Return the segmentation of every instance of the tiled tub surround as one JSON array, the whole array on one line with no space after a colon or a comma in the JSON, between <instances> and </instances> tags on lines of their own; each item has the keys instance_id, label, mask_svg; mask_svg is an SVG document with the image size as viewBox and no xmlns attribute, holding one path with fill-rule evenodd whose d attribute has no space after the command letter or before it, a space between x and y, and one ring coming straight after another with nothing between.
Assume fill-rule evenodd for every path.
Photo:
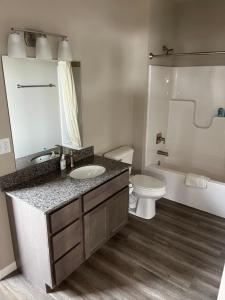
<instances>
[{"instance_id":1,"label":"tiled tub surround","mask_svg":"<svg viewBox=\"0 0 225 300\"><path fill-rule=\"evenodd\" d=\"M51 159L51 160L38 164L32 164L28 166L27 159L31 160L31 158L38 156L37 152L35 155L28 156L27 158L23 158L23 163L21 162L20 166L24 166L26 168L22 168L14 173L9 174L0 178L0 190L5 190L11 188L24 182L27 182L45 174L55 171L59 169L59 164L60 158ZM72 150L73 152L74 162L76 162L86 158L94 155L94 146L89 146L91 147L87 147L80 150ZM70 153L68 152L72 149L67 148L63 148L64 153ZM68 166L70 162L70 158L68 156L67 160ZM46 151L42 153L45 155Z\"/></svg>"},{"instance_id":2,"label":"tiled tub surround","mask_svg":"<svg viewBox=\"0 0 225 300\"><path fill-rule=\"evenodd\" d=\"M57 170L16 186L7 190L7 194L18 199L22 200L46 213L48 213L57 208L86 193L123 172L128 170L129 165L102 157L98 156L91 156L76 163L75 168L85 165L91 164L95 164L103 166L106 168L106 172L98 177L91 179L82 180L72 179L69 175L72 169L69 168L64 172Z\"/></svg>"}]
</instances>

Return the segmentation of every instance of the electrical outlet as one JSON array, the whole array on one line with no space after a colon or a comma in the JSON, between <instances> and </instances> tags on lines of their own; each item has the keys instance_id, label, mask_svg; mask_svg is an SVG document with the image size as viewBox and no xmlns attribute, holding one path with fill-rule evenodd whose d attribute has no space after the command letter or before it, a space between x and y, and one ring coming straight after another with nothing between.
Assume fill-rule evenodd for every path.
<instances>
[{"instance_id":1,"label":"electrical outlet","mask_svg":"<svg viewBox=\"0 0 225 300\"><path fill-rule=\"evenodd\" d=\"M9 138L3 138L5 139L0 139L0 155L4 154L12 152L11 151L10 142Z\"/></svg>"}]
</instances>

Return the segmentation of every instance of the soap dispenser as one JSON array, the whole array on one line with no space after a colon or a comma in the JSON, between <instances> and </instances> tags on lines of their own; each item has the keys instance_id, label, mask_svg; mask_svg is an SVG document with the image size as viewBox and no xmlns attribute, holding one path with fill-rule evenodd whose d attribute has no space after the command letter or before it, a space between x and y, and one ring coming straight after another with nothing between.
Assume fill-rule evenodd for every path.
<instances>
[{"instance_id":1,"label":"soap dispenser","mask_svg":"<svg viewBox=\"0 0 225 300\"><path fill-rule=\"evenodd\" d=\"M60 167L61 171L65 170L66 168L66 161L65 156L63 153L60 160Z\"/></svg>"},{"instance_id":2,"label":"soap dispenser","mask_svg":"<svg viewBox=\"0 0 225 300\"><path fill-rule=\"evenodd\" d=\"M74 166L74 160L73 156L73 152L71 149L70 154L70 167L73 168Z\"/></svg>"}]
</instances>

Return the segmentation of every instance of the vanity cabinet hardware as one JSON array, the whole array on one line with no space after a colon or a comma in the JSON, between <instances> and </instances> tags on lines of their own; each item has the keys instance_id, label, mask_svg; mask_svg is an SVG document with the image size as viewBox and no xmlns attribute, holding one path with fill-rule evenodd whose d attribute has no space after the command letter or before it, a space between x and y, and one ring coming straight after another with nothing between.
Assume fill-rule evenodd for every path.
<instances>
[{"instance_id":1,"label":"vanity cabinet hardware","mask_svg":"<svg viewBox=\"0 0 225 300\"><path fill-rule=\"evenodd\" d=\"M87 212L101 203L114 194L128 185L129 179L129 172L127 171L105 183L83 196L83 206L84 212Z\"/></svg>"},{"instance_id":2,"label":"vanity cabinet hardware","mask_svg":"<svg viewBox=\"0 0 225 300\"><path fill-rule=\"evenodd\" d=\"M52 246L53 260L55 261L58 259L71 249L80 242L81 242L82 236L82 229L81 222L82 221L78 220L58 233L52 237Z\"/></svg>"},{"instance_id":3,"label":"vanity cabinet hardware","mask_svg":"<svg viewBox=\"0 0 225 300\"><path fill-rule=\"evenodd\" d=\"M55 233L60 230L64 227L68 225L80 217L82 212L81 207L81 199L76 199L78 200L74 200L73 202L54 212L50 215L50 229L52 234Z\"/></svg>"},{"instance_id":4,"label":"vanity cabinet hardware","mask_svg":"<svg viewBox=\"0 0 225 300\"><path fill-rule=\"evenodd\" d=\"M83 253L83 247L82 243L81 243L74 248L59 260L55 263L53 269L54 269L55 281L56 285L57 285L63 281L65 279L73 272L75 271L84 260Z\"/></svg>"}]
</instances>

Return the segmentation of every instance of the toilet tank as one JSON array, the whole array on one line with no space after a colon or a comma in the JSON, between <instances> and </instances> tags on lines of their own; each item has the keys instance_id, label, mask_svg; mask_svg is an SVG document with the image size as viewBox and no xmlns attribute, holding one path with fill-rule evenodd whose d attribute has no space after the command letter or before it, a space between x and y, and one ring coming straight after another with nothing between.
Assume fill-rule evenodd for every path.
<instances>
[{"instance_id":1,"label":"toilet tank","mask_svg":"<svg viewBox=\"0 0 225 300\"><path fill-rule=\"evenodd\" d=\"M104 157L112 159L119 161L121 161L128 164L132 165L134 149L128 146L123 146L118 148L117 148L104 154Z\"/></svg>"}]
</instances>

